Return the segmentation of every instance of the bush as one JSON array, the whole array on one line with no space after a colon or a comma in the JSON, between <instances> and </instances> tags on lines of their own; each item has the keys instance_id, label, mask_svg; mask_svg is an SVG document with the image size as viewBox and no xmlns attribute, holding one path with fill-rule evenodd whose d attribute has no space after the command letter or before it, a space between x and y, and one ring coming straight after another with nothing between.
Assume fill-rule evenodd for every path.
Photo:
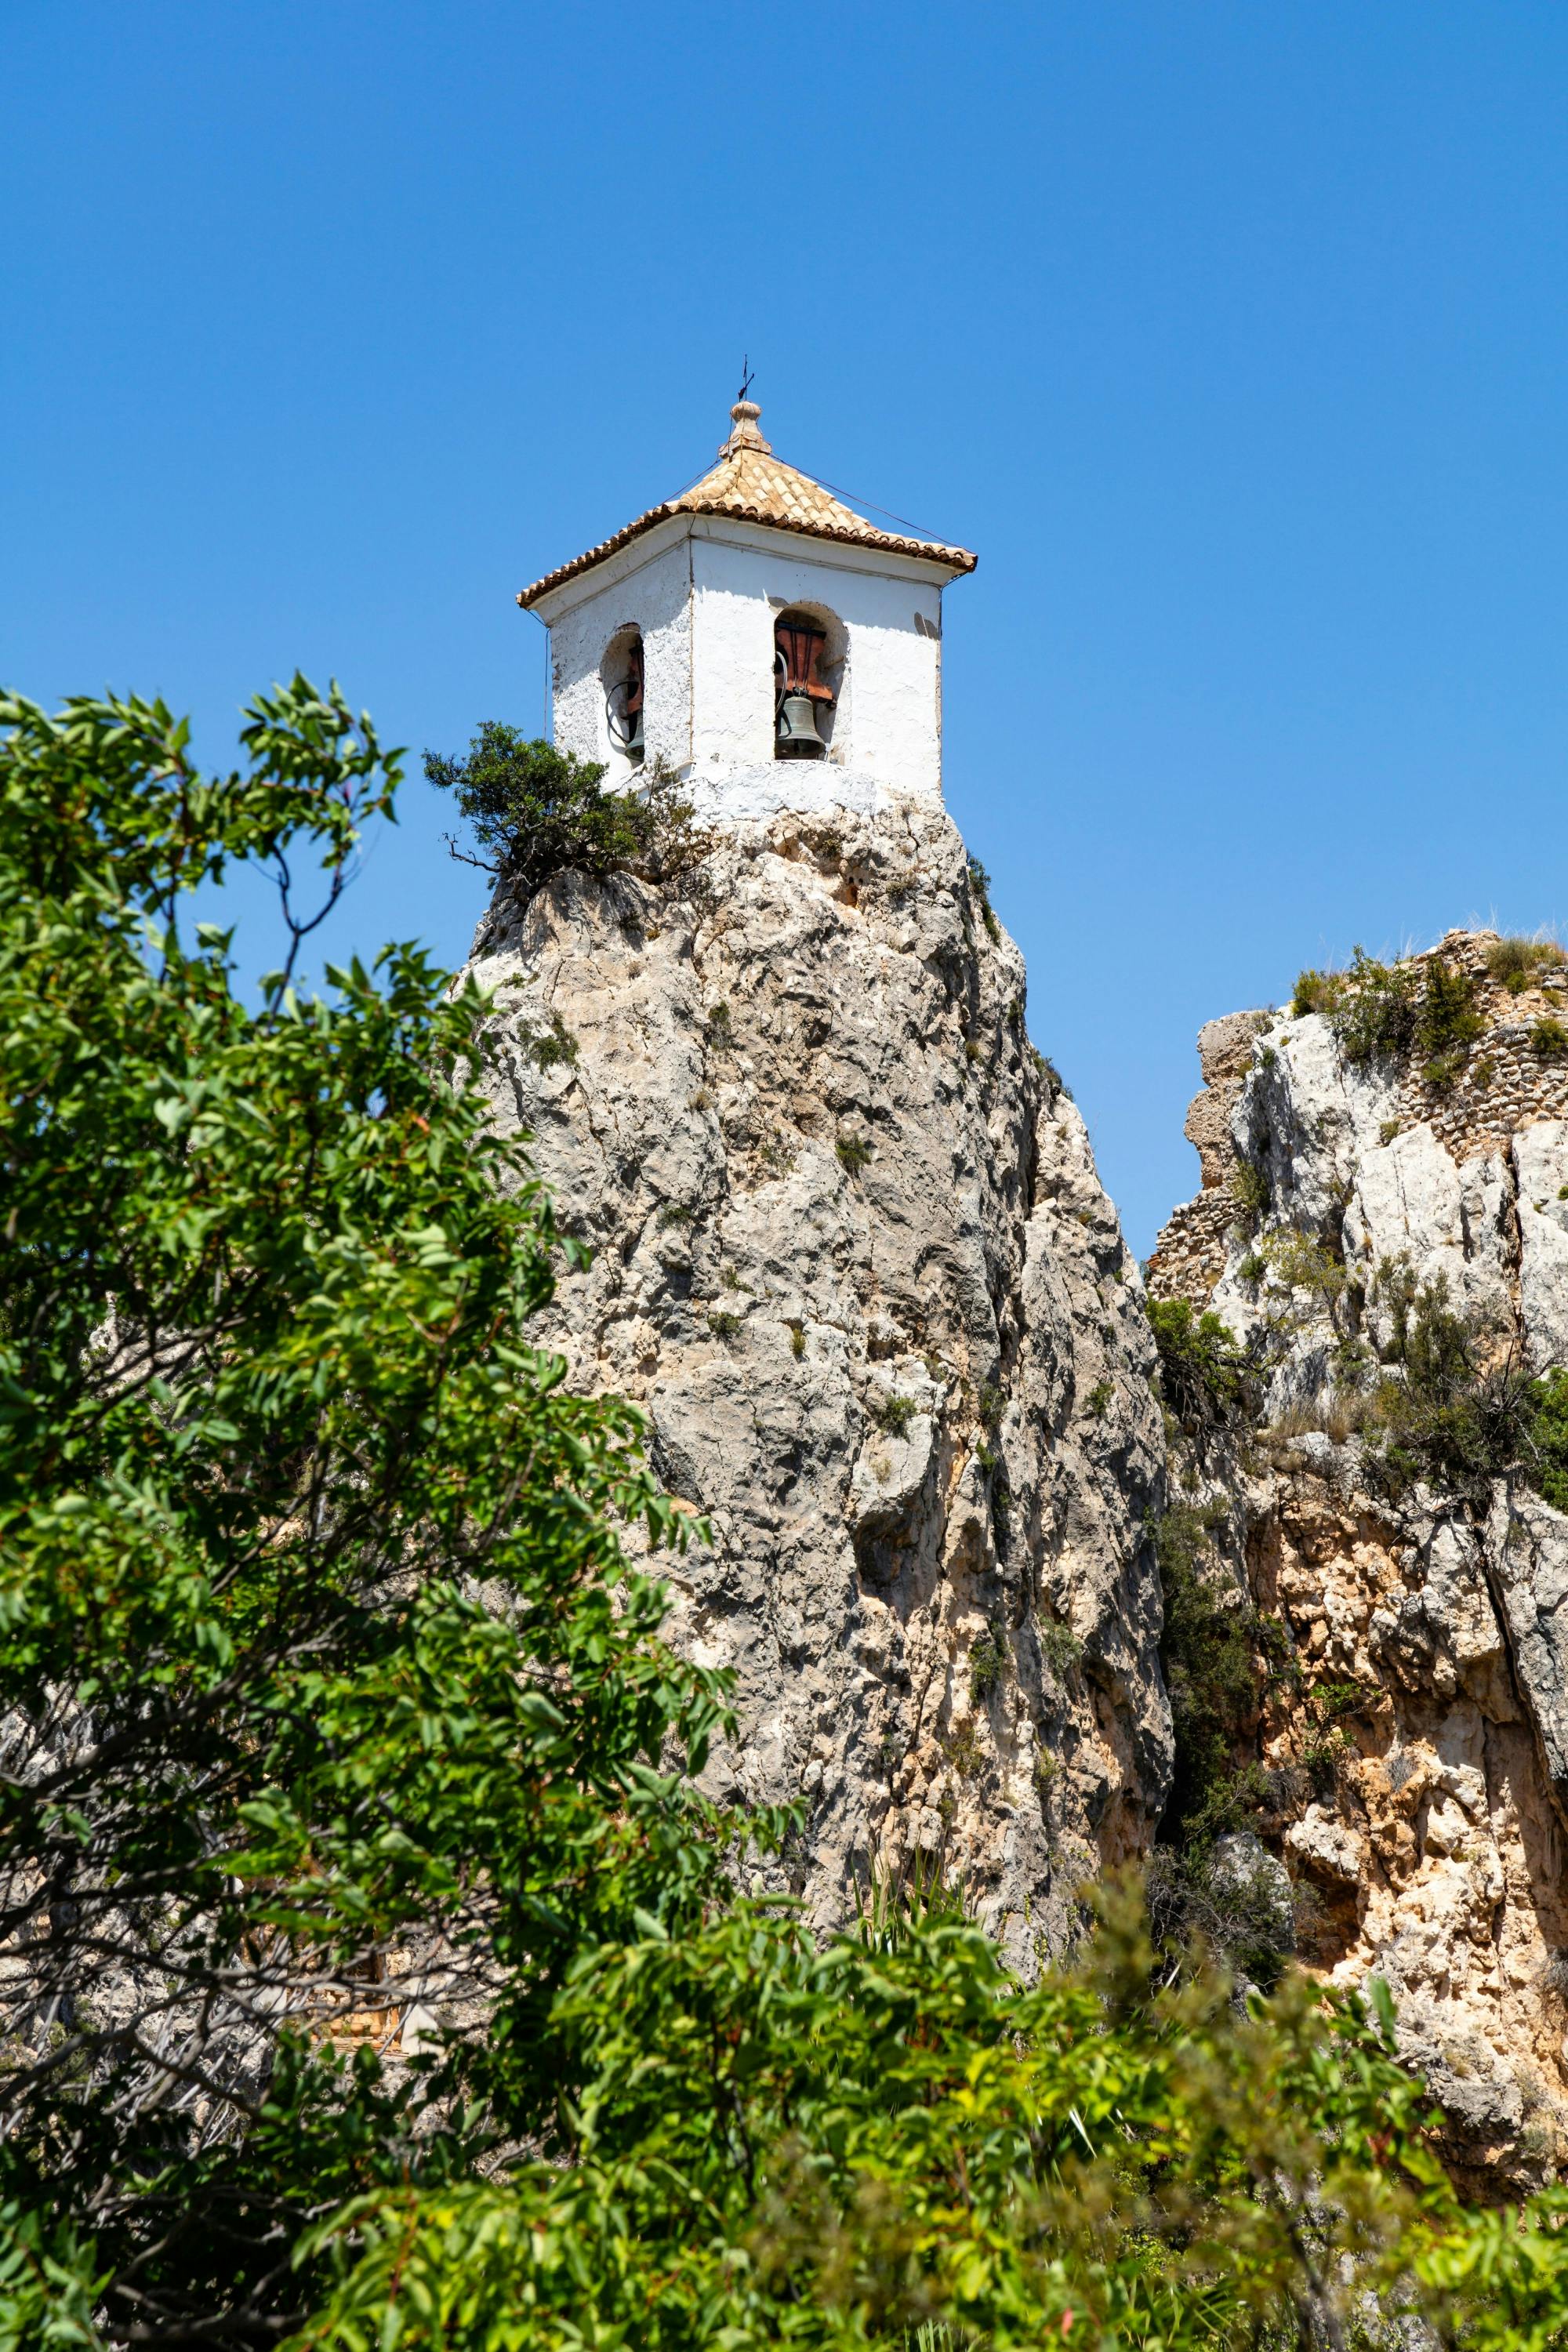
<instances>
[{"instance_id":1,"label":"bush","mask_svg":"<svg viewBox=\"0 0 1568 2352\"><path fill-rule=\"evenodd\" d=\"M1436 1095L1447 1095L1456 1086L1464 1071L1467 1056L1464 1049L1451 1048L1428 1059L1422 1067L1421 1075L1424 1084Z\"/></svg>"},{"instance_id":2,"label":"bush","mask_svg":"<svg viewBox=\"0 0 1568 2352\"><path fill-rule=\"evenodd\" d=\"M1426 984L1416 1022L1415 1042L1424 1052L1435 1055L1467 1046L1485 1030L1485 1021L1476 1008L1476 985L1468 973L1441 957L1433 957L1426 966Z\"/></svg>"},{"instance_id":3,"label":"bush","mask_svg":"<svg viewBox=\"0 0 1568 2352\"><path fill-rule=\"evenodd\" d=\"M542 1071L562 1065L573 1066L579 1058L578 1042L566 1027L560 1011L552 1011L548 1027L542 1031L530 1031L520 1024L520 1041L524 1050Z\"/></svg>"},{"instance_id":4,"label":"bush","mask_svg":"<svg viewBox=\"0 0 1568 2352\"><path fill-rule=\"evenodd\" d=\"M1302 1289L1330 1303L1346 1288L1347 1276L1343 1264L1317 1236L1292 1227L1266 1235L1258 1251L1266 1269L1289 1290Z\"/></svg>"},{"instance_id":5,"label":"bush","mask_svg":"<svg viewBox=\"0 0 1568 2352\"><path fill-rule=\"evenodd\" d=\"M1480 1034L1486 1024L1475 1006L1475 985L1467 971L1436 956L1424 967L1410 963L1384 964L1356 947L1350 970L1332 973L1310 969L1298 975L1290 1009L1296 1017L1317 1013L1328 1018L1346 1060L1358 1064L1397 1056L1416 1046L1433 1060L1451 1055Z\"/></svg>"},{"instance_id":6,"label":"bush","mask_svg":"<svg viewBox=\"0 0 1568 2352\"><path fill-rule=\"evenodd\" d=\"M1289 1008L1292 1017L1300 1018L1314 1014L1328 1014L1338 1001L1343 987L1343 974L1308 969L1298 974Z\"/></svg>"},{"instance_id":7,"label":"bush","mask_svg":"<svg viewBox=\"0 0 1568 2352\"><path fill-rule=\"evenodd\" d=\"M1531 1027L1530 1040L1532 1050L1540 1059L1552 1061L1560 1060L1568 1055L1568 1027L1555 1016L1546 1015L1538 1020Z\"/></svg>"},{"instance_id":8,"label":"bush","mask_svg":"<svg viewBox=\"0 0 1568 2352\"><path fill-rule=\"evenodd\" d=\"M1530 1473L1542 1497L1557 1510L1568 1512L1568 1370L1558 1368L1532 1384L1530 1394L1531 1421L1530 1433L1531 1448Z\"/></svg>"},{"instance_id":9,"label":"bush","mask_svg":"<svg viewBox=\"0 0 1568 2352\"><path fill-rule=\"evenodd\" d=\"M1500 938L1488 947L1486 961L1489 975L1502 983L1510 993L1517 994L1549 971L1562 967L1568 962L1568 952L1554 941L1512 935Z\"/></svg>"},{"instance_id":10,"label":"bush","mask_svg":"<svg viewBox=\"0 0 1568 2352\"><path fill-rule=\"evenodd\" d=\"M1069 1625L1060 1620L1046 1618L1037 1621L1037 1636L1043 1659L1058 1682L1064 1681L1067 1675L1081 1657L1083 1645Z\"/></svg>"},{"instance_id":11,"label":"bush","mask_svg":"<svg viewBox=\"0 0 1568 2352\"><path fill-rule=\"evenodd\" d=\"M1310 1693L1310 1707L1317 1721L1324 1726L1341 1723L1354 1716L1375 1708L1380 1695L1377 1689L1352 1681L1329 1678L1317 1683Z\"/></svg>"},{"instance_id":12,"label":"bush","mask_svg":"<svg viewBox=\"0 0 1568 2352\"><path fill-rule=\"evenodd\" d=\"M1013 1498L1004 1472L993 1479L990 1493L990 1510L994 1537L999 1549L1005 1549L1012 1518Z\"/></svg>"},{"instance_id":13,"label":"bush","mask_svg":"<svg viewBox=\"0 0 1568 2352\"><path fill-rule=\"evenodd\" d=\"M1071 1101L1072 1097L1055 1064L1037 1047L1031 1045L1028 1050L1034 1067L1044 1083L1052 1104L1060 1097Z\"/></svg>"},{"instance_id":14,"label":"bush","mask_svg":"<svg viewBox=\"0 0 1568 2352\"><path fill-rule=\"evenodd\" d=\"M558 1254L550 1206L474 1083L489 1010L406 948L338 974L326 1002L274 975L253 1005L235 989L223 932L180 932L181 903L234 857L324 856L330 898L364 816L387 809L395 775L366 724L299 679L252 713L248 775L201 776L162 705L0 703L0 1139L8 1192L0 1259L1 1890L11 1927L0 2194L0 2344L92 2351L296 2343L331 2352L798 2345L1167 2347L1348 2339L1364 2304L1396 2284L1478 2352L1560 2331L1568 2305L1553 2204L1476 2218L1458 2206L1429 2150L1420 2091L1394 2062L1393 2012L1290 1982L1239 2016L1224 1979L1199 1969L1163 1992L1134 1888L1104 1888L1078 1962L1023 1983L942 1888L881 1888L851 1935L815 1934L795 1905L736 1888L802 1835L803 1811L730 1807L699 1785L727 1686L660 1643L668 1597L621 1549L618 1526L679 1545L691 1528L643 1466L639 1417L615 1398L574 1396L537 1332ZM417 2057L382 2054L416 2001L439 2010Z\"/></svg>"},{"instance_id":15,"label":"bush","mask_svg":"<svg viewBox=\"0 0 1568 2352\"><path fill-rule=\"evenodd\" d=\"M1468 1321L1451 1308L1447 1275L1440 1273L1424 1283L1418 1281L1407 1255L1379 1262L1371 1293L1373 1303L1383 1306L1390 1318L1391 1336L1384 1360L1405 1367L1411 1386L1434 1398L1446 1398L1475 1374L1474 1332Z\"/></svg>"},{"instance_id":16,"label":"bush","mask_svg":"<svg viewBox=\"0 0 1568 2352\"><path fill-rule=\"evenodd\" d=\"M969 1654L969 1689L972 1701L977 1704L984 1702L1000 1685L1009 1654L1004 1628L998 1623L993 1623L973 1642Z\"/></svg>"},{"instance_id":17,"label":"bush","mask_svg":"<svg viewBox=\"0 0 1568 2352\"><path fill-rule=\"evenodd\" d=\"M1487 1026L1475 1003L1476 986L1468 973L1439 957L1429 961L1416 1026L1415 1045L1428 1056L1422 1073L1426 1085L1441 1093L1450 1089L1463 1071L1470 1045Z\"/></svg>"},{"instance_id":18,"label":"bush","mask_svg":"<svg viewBox=\"0 0 1568 2352\"><path fill-rule=\"evenodd\" d=\"M967 871L972 893L980 909L984 927L994 943L999 943L1002 936L1000 925L993 910L989 897L990 878L986 870L978 859L971 856L967 862Z\"/></svg>"},{"instance_id":19,"label":"bush","mask_svg":"<svg viewBox=\"0 0 1568 2352\"><path fill-rule=\"evenodd\" d=\"M1369 1459L1394 1492L1421 1477L1479 1501L1491 1479L1517 1463L1531 1468L1533 1388L1512 1358L1490 1366L1485 1363L1486 1334L1473 1318L1453 1308L1445 1275L1418 1283L1406 1256L1380 1263L1371 1295L1390 1315L1391 1335L1384 1360L1401 1376L1384 1380L1368 1402L1364 1428L1373 1445Z\"/></svg>"},{"instance_id":20,"label":"bush","mask_svg":"<svg viewBox=\"0 0 1568 2352\"><path fill-rule=\"evenodd\" d=\"M1243 1825L1251 1810L1241 1751L1253 1734L1268 1675L1257 1615L1249 1601L1223 1588L1208 1558L1213 1534L1226 1516L1225 1507L1175 1505L1159 1521L1154 1539L1165 1609L1161 1654L1171 1700L1176 1752L1171 1795L1161 1830L1170 1842L1198 1847L1220 1834Z\"/></svg>"},{"instance_id":21,"label":"bush","mask_svg":"<svg viewBox=\"0 0 1568 2352\"><path fill-rule=\"evenodd\" d=\"M1463 2341L1471 2352L1549 2345L1568 2302L1560 2194L1491 2214L1463 2208L1432 2152L1425 2096L1396 2063L1393 2004L1380 1979L1363 2001L1290 1980L1242 2011L1224 1977L1201 1966L1162 1990L1141 1905L1123 1885L1103 1890L1079 1965L1020 1987L944 1889L881 1887L863 1907L859 1933L825 1944L744 1906L690 1935L597 1955L564 1996L599 2064L587 2129L567 2156L439 2192L378 2185L329 2233L335 2292L307 2339L321 2352L395 2341L402 2352L616 2343L665 2352L700 2345L860 2346L880 2352L1022 2352L1074 2342L1132 2352L1361 2344L1387 2313L1391 2336Z\"/></svg>"},{"instance_id":22,"label":"bush","mask_svg":"<svg viewBox=\"0 0 1568 2352\"><path fill-rule=\"evenodd\" d=\"M1254 1835L1232 1832L1226 1838L1182 1851L1162 1843L1152 1855L1146 1877L1151 1928L1156 1945L1170 1951L1197 1937L1215 1959L1266 1990L1274 1986L1296 1947L1295 1906L1281 1872Z\"/></svg>"},{"instance_id":23,"label":"bush","mask_svg":"<svg viewBox=\"0 0 1568 2352\"><path fill-rule=\"evenodd\" d=\"M1344 1059L1355 1065L1395 1057L1408 1051L1415 1038L1418 1018L1415 971L1409 965L1387 965L1369 957L1357 946L1349 972L1337 976L1337 992L1325 1009Z\"/></svg>"},{"instance_id":24,"label":"bush","mask_svg":"<svg viewBox=\"0 0 1568 2352\"><path fill-rule=\"evenodd\" d=\"M1271 1187L1266 1171L1257 1163L1244 1159L1239 1160L1232 1172L1230 1189L1239 1213L1237 1222L1246 1235L1252 1235L1272 1205Z\"/></svg>"},{"instance_id":25,"label":"bush","mask_svg":"<svg viewBox=\"0 0 1568 2352\"><path fill-rule=\"evenodd\" d=\"M447 835L451 854L495 876L527 901L557 873L571 869L598 878L630 870L657 884L679 879L707 854L709 844L693 824L691 805L681 797L671 772L656 761L640 789L621 794L602 790L605 769L498 721L483 721L465 757L448 758L428 751L424 755L425 776L437 788L453 793L481 854L471 857Z\"/></svg>"},{"instance_id":26,"label":"bush","mask_svg":"<svg viewBox=\"0 0 1568 2352\"><path fill-rule=\"evenodd\" d=\"M58 715L0 698L0 1144L8 1219L0 1245L0 1909L29 1957L7 1983L0 2171L0 2341L16 2344L17 2207L38 2222L19 2273L42 2281L79 2241L93 2326L73 2329L66 2282L54 2283L61 2346L274 2343L294 2334L330 2284L305 2233L360 2188L455 2179L521 2140L542 2146L583 2076L548 2006L580 1953L642 1933L637 1918L693 1922L721 1882L704 1807L686 1777L722 1716L720 1679L678 1664L658 1639L665 1596L620 1550L616 1526L642 1519L656 1542L689 1532L642 1465L640 1417L617 1399L574 1396L537 1330L563 1253L541 1186L475 1083L490 1010L407 946L330 973L321 997L290 969L315 913L294 906L289 877L316 871L330 906L364 824L389 812L398 772L364 719L298 677L247 713L247 770L215 779L190 763L188 728L159 704L75 701ZM277 864L285 952L255 995L237 985L228 934L189 915L234 859ZM487 2018L484 2034L434 2032L427 2059L394 2075L376 2054L414 2002Z\"/></svg>"},{"instance_id":27,"label":"bush","mask_svg":"<svg viewBox=\"0 0 1568 2352\"><path fill-rule=\"evenodd\" d=\"M1198 1315L1187 1299L1149 1301L1147 1310L1158 1352L1161 1385L1167 1404L1186 1431L1202 1446L1205 1438L1234 1422L1250 1402L1252 1383L1250 1361L1216 1313L1210 1310Z\"/></svg>"},{"instance_id":28,"label":"bush","mask_svg":"<svg viewBox=\"0 0 1568 2352\"><path fill-rule=\"evenodd\" d=\"M871 1145L865 1139L851 1133L837 1137L835 1148L839 1163L849 1175L858 1176L868 1163L872 1154Z\"/></svg>"},{"instance_id":29,"label":"bush","mask_svg":"<svg viewBox=\"0 0 1568 2352\"><path fill-rule=\"evenodd\" d=\"M901 1437L907 1433L920 1409L915 1399L896 1394L876 1403L872 1409L877 1423L883 1430Z\"/></svg>"},{"instance_id":30,"label":"bush","mask_svg":"<svg viewBox=\"0 0 1568 2352\"><path fill-rule=\"evenodd\" d=\"M940 1742L951 1768L960 1780L967 1780L976 1778L985 1768L987 1757L977 1722L968 1717Z\"/></svg>"}]
</instances>

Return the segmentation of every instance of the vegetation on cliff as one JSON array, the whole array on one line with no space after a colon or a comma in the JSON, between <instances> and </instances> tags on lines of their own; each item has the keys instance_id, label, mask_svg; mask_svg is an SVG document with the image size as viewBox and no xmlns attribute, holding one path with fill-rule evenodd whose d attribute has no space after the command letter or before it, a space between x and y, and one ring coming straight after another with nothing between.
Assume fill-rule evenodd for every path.
<instances>
[{"instance_id":1,"label":"vegetation on cliff","mask_svg":"<svg viewBox=\"0 0 1568 2352\"><path fill-rule=\"evenodd\" d=\"M469 1083L484 1003L403 946L303 990L296 876L312 859L332 900L361 827L388 812L398 764L340 698L298 679L253 706L235 774L205 776L162 704L0 702L0 1026L6 1215L0 1230L0 2341L14 2345L600 2347L950 2346L1343 2344L1373 2313L1422 2309L1476 2346L1549 2346L1568 2329L1568 2246L1558 2197L1501 2218L1462 2211L1432 2153L1420 2091L1393 2062L1387 2006L1322 2002L1297 1978L1240 2010L1195 1955L1163 1986L1132 1893L1111 1887L1079 1964L1025 1990L952 1903L872 1900L858 1934L817 1947L789 1906L737 1891L786 1821L707 1804L691 1779L724 1715L723 1687L663 1645L661 1588L633 1563L629 1529L677 1544L684 1528L643 1466L637 1416L613 1399L577 1397L529 1335L563 1253L547 1202ZM190 920L191 893L240 859L277 874L285 944L255 1006L237 992L227 932ZM1199 1326L1199 1385L1232 1377Z\"/></svg>"},{"instance_id":2,"label":"vegetation on cliff","mask_svg":"<svg viewBox=\"0 0 1568 2352\"><path fill-rule=\"evenodd\" d=\"M423 769L429 782L452 793L479 853L476 857L447 836L452 855L486 871L526 902L555 874L570 869L598 878L618 871L634 871L659 882L688 872L706 846L672 773L656 760L636 791L605 791L605 768L494 720L482 722L466 754L454 757L426 751Z\"/></svg>"}]
</instances>

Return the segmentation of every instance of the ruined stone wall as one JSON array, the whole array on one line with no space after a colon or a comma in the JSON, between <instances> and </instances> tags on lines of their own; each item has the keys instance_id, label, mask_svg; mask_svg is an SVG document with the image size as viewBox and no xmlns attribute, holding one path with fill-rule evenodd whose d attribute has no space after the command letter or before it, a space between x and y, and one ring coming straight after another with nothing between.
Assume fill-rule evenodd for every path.
<instances>
[{"instance_id":1,"label":"ruined stone wall","mask_svg":"<svg viewBox=\"0 0 1568 2352\"><path fill-rule=\"evenodd\" d=\"M1510 1143L1515 1134L1542 1120L1568 1120L1568 1052L1541 1049L1542 1023L1568 1022L1568 967L1546 967L1522 989L1512 992L1488 971L1488 952L1498 934L1455 929L1433 949L1405 961L1415 976L1437 959L1468 975L1483 1025L1451 1083L1435 1086L1425 1077L1423 1057L1412 1055L1393 1073L1377 1073L1384 1143L1399 1132L1426 1129L1456 1162L1483 1156ZM1184 1132L1199 1151L1202 1191L1173 1212L1158 1238L1147 1268L1150 1295L1205 1303L1224 1271L1237 1211L1232 1190L1238 1163L1231 1122L1247 1074L1262 1049L1277 1050L1276 1026L1290 1027L1289 1014L1246 1012L1206 1024L1198 1041L1205 1086L1190 1106Z\"/></svg>"},{"instance_id":2,"label":"ruined stone wall","mask_svg":"<svg viewBox=\"0 0 1568 2352\"><path fill-rule=\"evenodd\" d=\"M1227 1235L1237 1213L1234 1185L1238 1162L1229 1123L1251 1063L1254 1040L1272 1016L1263 1012L1241 1012L1213 1020L1199 1030L1198 1049L1204 1086L1189 1106L1183 1132L1199 1154L1202 1189L1194 1200L1177 1208L1161 1233L1145 1271L1150 1293L1154 1297L1205 1300L1224 1266Z\"/></svg>"}]
</instances>

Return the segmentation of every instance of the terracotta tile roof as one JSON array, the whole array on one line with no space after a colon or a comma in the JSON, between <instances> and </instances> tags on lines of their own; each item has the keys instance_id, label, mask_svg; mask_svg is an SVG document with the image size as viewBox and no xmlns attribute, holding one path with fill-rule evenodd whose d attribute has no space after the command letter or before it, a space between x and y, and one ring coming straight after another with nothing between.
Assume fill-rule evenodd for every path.
<instances>
[{"instance_id":1,"label":"terracotta tile roof","mask_svg":"<svg viewBox=\"0 0 1568 2352\"><path fill-rule=\"evenodd\" d=\"M647 510L610 538L519 592L517 603L526 609L552 589L592 568L662 520L684 513L721 515L814 537L930 560L966 573L975 568L977 557L965 550L914 536L887 531L854 511L813 479L775 457L757 428L758 408L743 400L732 407L733 430L721 451L718 464L689 490Z\"/></svg>"}]
</instances>

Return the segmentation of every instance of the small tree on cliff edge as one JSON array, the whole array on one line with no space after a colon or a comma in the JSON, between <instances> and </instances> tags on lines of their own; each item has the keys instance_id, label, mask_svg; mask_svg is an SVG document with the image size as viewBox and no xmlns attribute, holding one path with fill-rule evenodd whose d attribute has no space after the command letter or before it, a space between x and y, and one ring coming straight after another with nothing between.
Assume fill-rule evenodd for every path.
<instances>
[{"instance_id":1,"label":"small tree on cliff edge","mask_svg":"<svg viewBox=\"0 0 1568 2352\"><path fill-rule=\"evenodd\" d=\"M481 854L475 857L447 836L452 855L488 872L526 901L558 872L572 869L599 879L617 871L634 871L659 883L676 879L706 854L707 843L692 825L690 804L681 797L672 772L656 760L637 791L616 793L604 790L605 769L498 721L486 720L472 739L467 756L451 758L427 751L423 757L426 777L439 789L451 792Z\"/></svg>"}]
</instances>

